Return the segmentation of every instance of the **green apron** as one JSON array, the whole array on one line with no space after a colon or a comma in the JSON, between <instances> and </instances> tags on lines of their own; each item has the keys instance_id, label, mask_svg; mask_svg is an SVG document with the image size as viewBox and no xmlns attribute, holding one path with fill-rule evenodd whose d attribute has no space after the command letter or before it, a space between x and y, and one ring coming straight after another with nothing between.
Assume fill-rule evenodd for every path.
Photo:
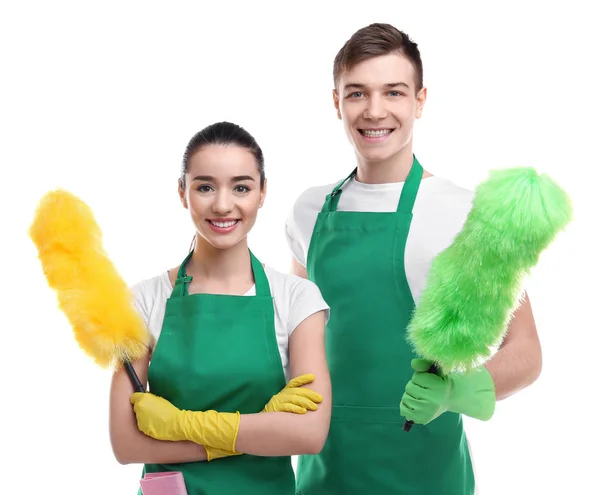
<instances>
[{"instance_id":1,"label":"green apron","mask_svg":"<svg viewBox=\"0 0 600 495\"><path fill-rule=\"evenodd\" d=\"M415 356L406 340L406 330L414 305L404 267L405 247L412 218L412 211L424 170L415 158L401 194L397 211L388 213L336 211L343 185L355 175L356 169L328 195L316 222L308 252L307 271L309 279L317 284L331 309L331 314L326 330L326 348L332 383L333 405L330 431L327 442L319 455L300 457L297 470L297 495L398 495L468 495L474 492L474 478L461 416L453 413L445 413L428 425L415 425L409 433L402 430L404 418L400 416L399 403L413 372L409 363Z\"/></svg>"},{"instance_id":2,"label":"green apron","mask_svg":"<svg viewBox=\"0 0 600 495\"><path fill-rule=\"evenodd\" d=\"M173 292L167 302L163 326L149 367L148 378L151 392L165 398L181 409L200 411L212 409L221 412L259 413L272 396L285 387L285 379L274 328L274 309L268 281L261 263L250 253L257 296L238 296L207 294L188 294L188 286L193 277L186 276L186 266L190 253L181 265ZM243 454L213 461L163 465L146 464L143 472L182 471L189 495L224 495L228 494L293 495L295 483L291 457L262 457Z\"/></svg>"}]
</instances>

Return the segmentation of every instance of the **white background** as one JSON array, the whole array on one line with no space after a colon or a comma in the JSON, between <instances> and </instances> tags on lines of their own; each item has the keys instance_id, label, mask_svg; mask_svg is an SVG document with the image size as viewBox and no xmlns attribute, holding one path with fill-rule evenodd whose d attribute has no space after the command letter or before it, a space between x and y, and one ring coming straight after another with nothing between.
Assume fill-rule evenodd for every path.
<instances>
[{"instance_id":1,"label":"white background","mask_svg":"<svg viewBox=\"0 0 600 495\"><path fill-rule=\"evenodd\" d=\"M334 54L355 30L374 21L389 22L409 33L421 47L429 96L423 117L416 127L415 152L427 169L472 188L493 168L523 165L551 174L572 196L577 218L543 255L528 286L544 350L544 372L534 386L498 404L496 416L488 423L467 422L481 494L598 493L597 359L598 345L598 259L591 233L598 228L598 200L595 184L598 165L598 45L591 5L571 0L550 7L548 2L483 2L477 4L387 1L321 2L224 2L221 8L214 2L21 2L0 8L1 91L0 96L0 151L2 310L0 439L4 480L19 478L26 484L17 493L38 493L49 487L61 494L135 494L142 466L121 466L112 458L107 426L109 372L96 367L77 347L72 332L44 278L27 230L39 198L54 187L67 188L90 204L105 236L105 247L128 284L178 264L187 251L193 230L175 192L181 158L189 137L214 121L230 120L247 127L265 151L269 193L249 242L260 259L286 272L291 258L283 234L284 220L295 199L306 187L342 179L354 166L353 156L331 103L331 71Z\"/></svg>"}]
</instances>

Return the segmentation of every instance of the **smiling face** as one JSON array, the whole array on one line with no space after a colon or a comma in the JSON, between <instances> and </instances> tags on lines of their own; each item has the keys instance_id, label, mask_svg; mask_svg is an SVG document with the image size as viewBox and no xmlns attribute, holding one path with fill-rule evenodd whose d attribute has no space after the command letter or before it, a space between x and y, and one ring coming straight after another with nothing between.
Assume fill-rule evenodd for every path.
<instances>
[{"instance_id":1,"label":"smiling face","mask_svg":"<svg viewBox=\"0 0 600 495\"><path fill-rule=\"evenodd\" d=\"M393 161L399 157L412 156L412 136L415 120L421 117L426 97L426 89L416 90L414 66L409 59L398 53L391 54L370 58L341 73L337 86L333 93L334 103L338 116L343 122L347 136L354 148L360 164L374 164Z\"/></svg>"},{"instance_id":2,"label":"smiling face","mask_svg":"<svg viewBox=\"0 0 600 495\"><path fill-rule=\"evenodd\" d=\"M212 144L201 147L190 156L183 189L180 182L179 192L182 203L189 211L193 222L200 237L216 249L229 249L244 240L256 221L258 209L262 207L266 194L266 182L261 189L260 173L254 155L245 148L234 145L220 145Z\"/></svg>"}]
</instances>

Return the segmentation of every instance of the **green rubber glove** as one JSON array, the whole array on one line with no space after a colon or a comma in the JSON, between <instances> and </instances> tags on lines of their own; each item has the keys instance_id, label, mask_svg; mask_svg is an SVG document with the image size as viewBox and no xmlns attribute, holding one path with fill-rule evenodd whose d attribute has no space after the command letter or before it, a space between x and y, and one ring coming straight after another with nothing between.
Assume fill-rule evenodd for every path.
<instances>
[{"instance_id":1,"label":"green rubber glove","mask_svg":"<svg viewBox=\"0 0 600 495\"><path fill-rule=\"evenodd\" d=\"M412 359L411 366L415 372L411 380L406 386L400 405L400 411L402 416L416 424L428 424L446 411L463 414L480 420L487 421L493 416L496 401L494 381L488 371L483 367L469 373L449 373L446 377L427 372L432 363L424 359Z\"/></svg>"}]
</instances>

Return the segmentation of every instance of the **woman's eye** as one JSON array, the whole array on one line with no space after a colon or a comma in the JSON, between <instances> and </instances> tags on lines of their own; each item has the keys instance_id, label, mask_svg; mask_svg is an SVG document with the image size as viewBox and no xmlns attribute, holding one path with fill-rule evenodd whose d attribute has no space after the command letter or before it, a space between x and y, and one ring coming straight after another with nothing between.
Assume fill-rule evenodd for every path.
<instances>
[{"instance_id":1,"label":"woman's eye","mask_svg":"<svg viewBox=\"0 0 600 495\"><path fill-rule=\"evenodd\" d=\"M200 192L210 192L211 188L212 190L211 186L207 185L201 185L196 189Z\"/></svg>"},{"instance_id":2,"label":"woman's eye","mask_svg":"<svg viewBox=\"0 0 600 495\"><path fill-rule=\"evenodd\" d=\"M250 190L247 186L243 185L239 185L235 187L235 191L239 193L245 193L249 191Z\"/></svg>"}]
</instances>

